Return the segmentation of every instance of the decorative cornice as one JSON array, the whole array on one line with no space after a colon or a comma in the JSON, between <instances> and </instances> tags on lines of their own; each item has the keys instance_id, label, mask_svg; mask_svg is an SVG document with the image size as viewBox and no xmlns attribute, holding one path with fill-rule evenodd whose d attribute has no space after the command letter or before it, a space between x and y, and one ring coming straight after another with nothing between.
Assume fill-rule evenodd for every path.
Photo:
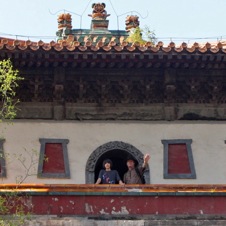
<instances>
[{"instance_id":1,"label":"decorative cornice","mask_svg":"<svg viewBox=\"0 0 226 226\"><path fill-rule=\"evenodd\" d=\"M66 40L60 40L57 42L52 41L49 43L44 43L43 41L33 42L29 40L19 40L3 38L0 38L0 50L6 49L11 51L15 50L19 50L23 51L30 50L35 51L39 50L43 50L47 52L53 50L59 52L63 51L67 51L71 52L78 51L85 52L83 51L92 52L102 51L107 52L109 51L114 52L114 51L121 52L132 52L163 53L181 53L185 54L194 53L202 53L214 54L219 53L226 54L226 46L225 42L220 42L216 44L207 43L204 45L195 43L191 46L183 42L180 46L176 46L172 41L168 46L164 46L163 42L159 42L154 46L149 42L143 44L126 42L126 38L122 36L118 38L117 37L108 38L101 37L99 41L97 36L91 37L85 37L81 40L77 40L75 36L69 35ZM116 46L116 42L114 41L116 38L120 41Z\"/></svg>"}]
</instances>

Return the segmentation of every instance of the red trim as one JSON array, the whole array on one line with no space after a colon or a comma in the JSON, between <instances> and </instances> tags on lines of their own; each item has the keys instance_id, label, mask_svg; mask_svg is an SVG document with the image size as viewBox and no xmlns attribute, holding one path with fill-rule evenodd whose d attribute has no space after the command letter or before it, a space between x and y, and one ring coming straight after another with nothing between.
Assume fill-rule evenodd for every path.
<instances>
[{"instance_id":1,"label":"red trim","mask_svg":"<svg viewBox=\"0 0 226 226\"><path fill-rule=\"evenodd\" d=\"M14 192L18 191L21 196L24 196L20 200L26 207L30 213L40 215L78 215L82 216L93 215L97 216L104 215L125 215L130 216L155 214L170 215L198 215L203 214L207 215L226 214L226 210L225 206L226 200L226 185L128 185L124 186L116 185L72 185L68 184L54 185L34 185L30 184L17 186L19 187L15 191L16 185L0 185L0 192L4 194L8 191Z\"/></svg>"},{"instance_id":2,"label":"red trim","mask_svg":"<svg viewBox=\"0 0 226 226\"><path fill-rule=\"evenodd\" d=\"M78 215L101 215L108 214L112 215L117 214L133 215L150 214L213 214L226 214L226 210L225 205L226 201L226 197L213 197L209 196L199 197L194 197L158 196L142 196L144 197L129 195L131 196L108 196L104 195L96 196L32 196L33 213L38 214Z\"/></svg>"}]
</instances>

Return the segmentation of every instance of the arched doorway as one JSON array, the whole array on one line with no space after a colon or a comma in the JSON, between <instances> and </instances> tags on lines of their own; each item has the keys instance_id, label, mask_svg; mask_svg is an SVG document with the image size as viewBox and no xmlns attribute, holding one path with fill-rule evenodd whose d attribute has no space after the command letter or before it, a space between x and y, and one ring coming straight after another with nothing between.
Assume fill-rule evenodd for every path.
<instances>
[{"instance_id":1,"label":"arched doorway","mask_svg":"<svg viewBox=\"0 0 226 226\"><path fill-rule=\"evenodd\" d=\"M139 165L142 165L143 161L143 156L142 152L130 144L119 141L113 141L102 145L95 150L94 150L90 156L87 161L86 168L86 182L87 184L91 184L95 183L96 179L97 179L99 172L102 168L102 164L104 159L108 158L112 160L113 164L113 169L116 169L119 173L121 178L123 179L123 175L127 170L126 163L126 159L128 155L132 155L138 162ZM148 184L150 183L150 178L149 167L147 167L144 174L147 185Z\"/></svg>"}]
</instances>

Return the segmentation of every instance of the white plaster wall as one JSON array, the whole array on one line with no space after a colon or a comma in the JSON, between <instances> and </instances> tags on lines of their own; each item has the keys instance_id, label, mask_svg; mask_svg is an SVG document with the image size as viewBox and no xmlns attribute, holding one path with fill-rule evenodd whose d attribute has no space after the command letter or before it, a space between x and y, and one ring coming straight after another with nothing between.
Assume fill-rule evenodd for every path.
<instances>
[{"instance_id":1,"label":"white plaster wall","mask_svg":"<svg viewBox=\"0 0 226 226\"><path fill-rule=\"evenodd\" d=\"M97 121L92 122L88 121L83 122L73 121L59 121L15 120L13 124L1 123L1 134L6 140L3 146L5 152L10 153L6 163L7 167L7 179L2 179L2 183L14 183L16 176L25 174L25 169L13 155L22 154L25 158L25 165L28 166L31 161L25 150L34 150L38 153L34 158L38 160L40 148L39 138L52 138L69 139L68 149L69 161L70 165L71 179L38 179L36 175L30 176L26 179L25 183L53 183L58 184L62 183L75 184L81 184L85 183L85 167L87 160L92 152L101 145L111 141L121 141L133 145L143 153L148 153L152 156L149 164L151 172L151 184L221 184L226 183L226 122L198 122L200 121L190 122L183 121L177 122L133 122L107 121L103 122ZM193 153L194 162L196 170L197 179L188 179L184 180L172 179L163 179L163 146L161 142L162 139L192 139L193 141L191 145ZM37 165L36 163L32 173L37 174Z\"/></svg>"}]
</instances>

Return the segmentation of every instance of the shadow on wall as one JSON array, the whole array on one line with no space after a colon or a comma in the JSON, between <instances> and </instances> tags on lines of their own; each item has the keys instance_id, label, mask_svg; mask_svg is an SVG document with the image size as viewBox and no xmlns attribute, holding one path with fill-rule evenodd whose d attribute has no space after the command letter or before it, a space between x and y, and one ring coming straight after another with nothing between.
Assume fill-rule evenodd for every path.
<instances>
[{"instance_id":1,"label":"shadow on wall","mask_svg":"<svg viewBox=\"0 0 226 226\"><path fill-rule=\"evenodd\" d=\"M183 117L182 117L178 120L217 120L217 118L211 117L202 116L194 113L186 113L188 114L184 114Z\"/></svg>"}]
</instances>

